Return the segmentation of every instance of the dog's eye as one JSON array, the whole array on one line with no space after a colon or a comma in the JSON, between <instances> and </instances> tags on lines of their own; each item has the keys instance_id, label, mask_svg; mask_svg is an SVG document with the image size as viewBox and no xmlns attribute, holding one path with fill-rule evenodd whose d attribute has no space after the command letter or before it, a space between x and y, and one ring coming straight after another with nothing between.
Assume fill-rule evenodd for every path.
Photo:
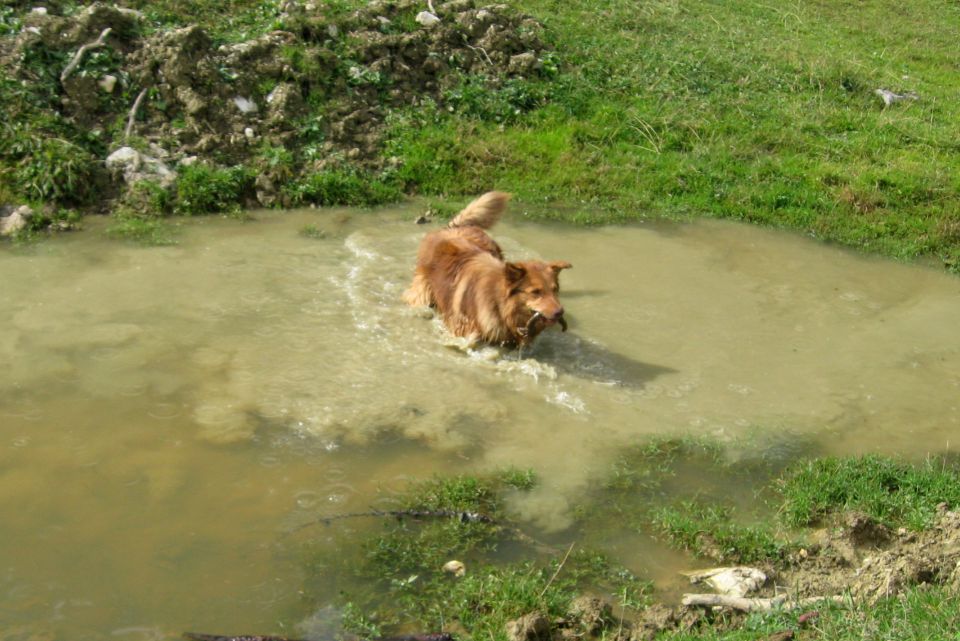
<instances>
[{"instance_id":1,"label":"dog's eye","mask_svg":"<svg viewBox=\"0 0 960 641\"><path fill-rule=\"evenodd\" d=\"M537 288L530 291L530 294L536 296L540 296L544 293L541 289Z\"/></svg>"}]
</instances>

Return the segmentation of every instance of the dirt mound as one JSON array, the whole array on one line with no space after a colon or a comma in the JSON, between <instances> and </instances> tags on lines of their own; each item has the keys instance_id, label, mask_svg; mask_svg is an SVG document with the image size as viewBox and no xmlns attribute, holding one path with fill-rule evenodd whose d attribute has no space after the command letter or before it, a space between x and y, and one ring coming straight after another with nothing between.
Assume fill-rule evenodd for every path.
<instances>
[{"instance_id":1,"label":"dirt mound","mask_svg":"<svg viewBox=\"0 0 960 641\"><path fill-rule=\"evenodd\" d=\"M192 155L224 165L250 163L256 167L263 148L309 150L294 171L302 175L345 163L375 171L390 164L381 151L388 114L406 107L459 108L466 92L495 93L516 81L541 75L545 52L540 23L501 4L478 5L472 0L437 1L432 15L422 2L377 0L356 11L342 12L334 4L286 1L278 24L284 27L244 42L218 45L200 26L156 31L138 11L96 2L70 17L55 15L52 8L25 13L19 34L0 40L0 60L15 80L46 88L47 108L105 144L107 153L136 142L173 166ZM261 199L273 202L269 179L265 181Z\"/></svg>"},{"instance_id":2,"label":"dirt mound","mask_svg":"<svg viewBox=\"0 0 960 641\"><path fill-rule=\"evenodd\" d=\"M797 555L795 565L779 572L774 578L779 590L785 589L798 598L849 593L854 599L871 603L881 598L898 595L910 587L923 584L941 584L960 594L960 512L944 511L934 527L922 532L914 532L903 529L893 532L862 514L849 515L841 529L821 532L819 542Z\"/></svg>"}]
</instances>

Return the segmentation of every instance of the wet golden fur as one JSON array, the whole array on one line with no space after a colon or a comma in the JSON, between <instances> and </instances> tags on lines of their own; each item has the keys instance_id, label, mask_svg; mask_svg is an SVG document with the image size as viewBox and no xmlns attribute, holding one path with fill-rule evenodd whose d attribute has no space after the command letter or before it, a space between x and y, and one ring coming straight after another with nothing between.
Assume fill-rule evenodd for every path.
<instances>
[{"instance_id":1,"label":"wet golden fur","mask_svg":"<svg viewBox=\"0 0 960 641\"><path fill-rule=\"evenodd\" d=\"M403 297L409 305L428 305L435 308L452 334L485 343L513 347L527 344L546 328L558 322L563 323L563 308L558 299L558 272L572 266L564 261L532 261L504 262L501 248L484 230L493 226L503 213L510 196L501 192L488 192L471 203L452 220L447 228L427 234L421 242L413 281Z\"/></svg>"}]
</instances>

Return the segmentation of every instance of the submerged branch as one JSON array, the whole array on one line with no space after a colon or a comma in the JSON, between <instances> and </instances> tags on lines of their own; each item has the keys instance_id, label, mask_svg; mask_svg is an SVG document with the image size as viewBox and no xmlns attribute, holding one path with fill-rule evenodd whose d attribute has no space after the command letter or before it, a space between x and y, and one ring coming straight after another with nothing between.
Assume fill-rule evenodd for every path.
<instances>
[{"instance_id":1,"label":"submerged branch","mask_svg":"<svg viewBox=\"0 0 960 641\"><path fill-rule=\"evenodd\" d=\"M487 515L475 512L446 510L411 510L373 510L365 512L359 512L339 514L319 518L296 527L291 532L297 531L321 523L327 525L336 520L361 517L394 517L398 519L407 518L421 519L426 518L454 518L463 523L480 523L495 524L496 522L493 518Z\"/></svg>"}]
</instances>

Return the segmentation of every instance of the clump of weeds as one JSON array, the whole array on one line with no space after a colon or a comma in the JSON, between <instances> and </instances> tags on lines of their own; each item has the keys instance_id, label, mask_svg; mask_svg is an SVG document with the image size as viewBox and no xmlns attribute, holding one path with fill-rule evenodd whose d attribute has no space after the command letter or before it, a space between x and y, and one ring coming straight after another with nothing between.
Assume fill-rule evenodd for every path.
<instances>
[{"instance_id":1,"label":"clump of weeds","mask_svg":"<svg viewBox=\"0 0 960 641\"><path fill-rule=\"evenodd\" d=\"M436 478L416 483L398 501L394 512L435 516L389 518L351 553L316 550L310 553L313 578L308 583L307 593L326 592L331 599L328 576L347 577L337 589L346 627L357 634L374 636L401 629L436 631L460 626L474 638L506 640L506 622L532 612L540 612L552 620L566 616L573 599L588 587L619 597L634 608L644 602L649 585L600 553L571 546L556 548L538 543L510 523L503 499L509 492L526 491L536 483L532 472L512 469L483 478L468 476ZM444 565L455 560L464 564L464 575L444 571Z\"/></svg>"}]
</instances>

